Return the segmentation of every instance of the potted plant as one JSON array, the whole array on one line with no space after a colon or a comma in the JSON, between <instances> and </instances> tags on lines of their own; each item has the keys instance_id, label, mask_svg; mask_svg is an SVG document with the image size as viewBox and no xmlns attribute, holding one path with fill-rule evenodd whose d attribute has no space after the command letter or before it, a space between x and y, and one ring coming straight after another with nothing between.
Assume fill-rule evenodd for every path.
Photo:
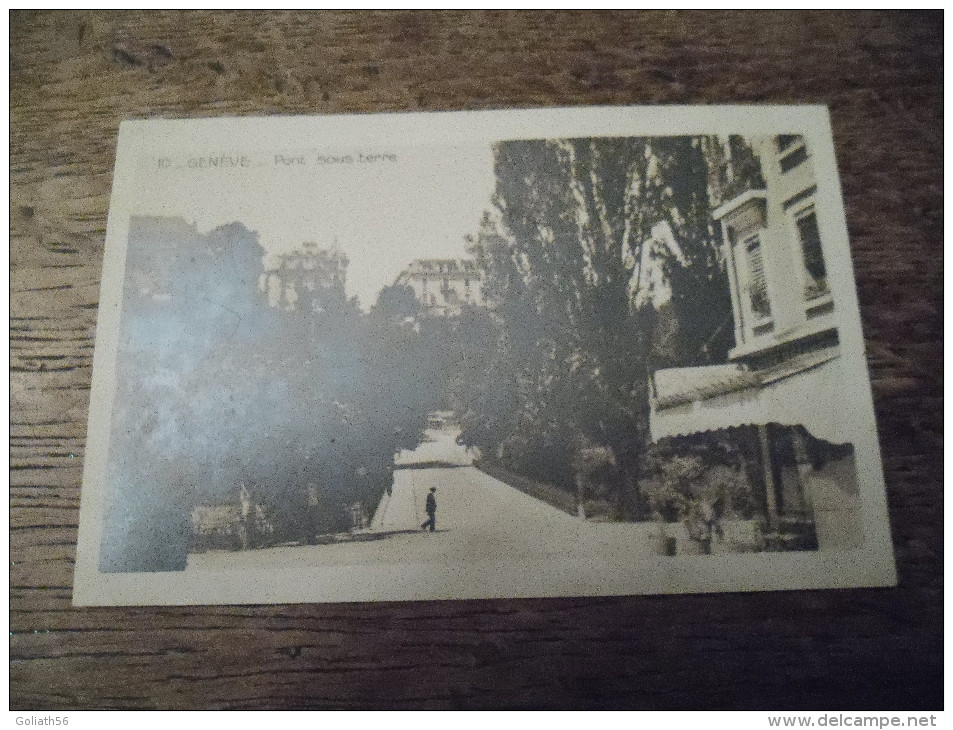
<instances>
[{"instance_id":1,"label":"potted plant","mask_svg":"<svg viewBox=\"0 0 953 730\"><path fill-rule=\"evenodd\" d=\"M695 496L686 499L686 504L683 514L683 521L686 527L689 540L680 552L684 554L710 554L714 521L712 505Z\"/></svg>"},{"instance_id":2,"label":"potted plant","mask_svg":"<svg viewBox=\"0 0 953 730\"><path fill-rule=\"evenodd\" d=\"M691 525L686 518L693 513L694 492L693 488L705 470L705 463L696 454L682 455L662 452L650 455L648 462L653 476L643 480L642 491L647 503L660 523L660 553L667 555L675 555L679 541L677 535L685 533L675 526L684 521L691 539Z\"/></svg>"},{"instance_id":3,"label":"potted plant","mask_svg":"<svg viewBox=\"0 0 953 730\"><path fill-rule=\"evenodd\" d=\"M658 541L656 552L663 555L674 556L676 552L678 526L682 516L684 499L671 483L665 480L655 478L642 481L641 490L654 519L659 525Z\"/></svg>"},{"instance_id":4,"label":"potted plant","mask_svg":"<svg viewBox=\"0 0 953 730\"><path fill-rule=\"evenodd\" d=\"M643 495L663 527L660 531L660 540L665 540L665 554L671 554L671 537L677 533L677 552L681 554L709 554L715 547L719 551L738 549L737 529L729 536L726 530L730 524L737 528L738 518L750 520L754 510L751 485L741 465L733 439L723 434L685 441L667 441L654 446L646 455L646 471L641 481ZM745 549L755 549L753 537L747 541Z\"/></svg>"}]
</instances>

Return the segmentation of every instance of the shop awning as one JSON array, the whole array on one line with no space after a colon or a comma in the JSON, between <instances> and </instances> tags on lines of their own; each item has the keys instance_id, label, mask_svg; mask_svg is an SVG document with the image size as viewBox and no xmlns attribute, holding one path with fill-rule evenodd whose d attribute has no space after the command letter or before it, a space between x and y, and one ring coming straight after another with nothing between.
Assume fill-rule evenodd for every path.
<instances>
[{"instance_id":1,"label":"shop awning","mask_svg":"<svg viewBox=\"0 0 953 730\"><path fill-rule=\"evenodd\" d=\"M775 366L750 372L733 365L658 370L653 377L654 392L651 405L650 428L653 441L670 436L682 436L740 426L769 424L802 425L814 436L832 443L855 443L856 421L843 396L844 375L838 347L834 347L790 358Z\"/></svg>"}]
</instances>

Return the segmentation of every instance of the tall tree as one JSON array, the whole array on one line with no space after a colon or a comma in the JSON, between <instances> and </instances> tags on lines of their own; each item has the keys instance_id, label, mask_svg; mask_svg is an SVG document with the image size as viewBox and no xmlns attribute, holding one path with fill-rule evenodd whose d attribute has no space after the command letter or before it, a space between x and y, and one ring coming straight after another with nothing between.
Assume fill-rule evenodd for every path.
<instances>
[{"instance_id":1,"label":"tall tree","mask_svg":"<svg viewBox=\"0 0 953 730\"><path fill-rule=\"evenodd\" d=\"M745 190L764 187L759 165L748 143L739 136L723 137L710 136L652 138L651 154L656 163L656 183L648 191L646 202L656 218L668 222L683 255L678 259L669 252L661 252L661 264L672 291L671 310L668 314L673 323L674 342L669 354L657 364L671 366L699 365L714 362L723 362L732 343L732 316L729 287L722 249L721 230L712 217L712 211L719 205Z\"/></svg>"},{"instance_id":2,"label":"tall tree","mask_svg":"<svg viewBox=\"0 0 953 730\"><path fill-rule=\"evenodd\" d=\"M658 361L658 313L652 303L639 311L642 253L654 225L666 220L683 255L666 254L662 265L671 287L668 365L681 365L716 359L728 348L722 320L731 313L717 229L711 218L713 184L722 192L736 183L737 173L724 170L726 158L741 160L743 148L711 138L674 137L666 138L598 138L504 142L495 146L495 212L485 217L472 247L486 273L486 292L495 309L498 351L481 393L471 393L462 436L539 473L558 471L567 475L572 452L598 443L612 448L619 469L614 492L618 514L638 517L646 514L635 482L648 437L648 375Z\"/></svg>"},{"instance_id":3,"label":"tall tree","mask_svg":"<svg viewBox=\"0 0 953 730\"><path fill-rule=\"evenodd\" d=\"M475 245L487 274L486 290L501 324L500 340L506 349L497 360L499 365L509 364L516 393L512 399L490 398L490 402L510 402L517 410L507 418L499 414L492 420L509 422L508 434L499 441L505 455L509 441L516 441L513 451L525 461L535 451L540 457L528 465L539 473L557 469L571 485L570 467L573 452L588 442L607 444L614 450L624 478L617 491L619 510L638 514L640 505L623 505L625 498L634 496L635 463L648 419L644 364L647 344L634 323L630 305L632 273L648 221L633 208L633 190L644 187L648 170L644 140L592 140L503 142L495 147L497 226L486 219Z\"/></svg>"},{"instance_id":4,"label":"tall tree","mask_svg":"<svg viewBox=\"0 0 953 730\"><path fill-rule=\"evenodd\" d=\"M251 489L256 500L270 507L284 539L313 539L316 529L337 530L346 527L345 507L359 500L372 510L386 488L396 450L417 446L427 418L426 388L417 381L418 338L397 303L386 304L366 316L345 292L346 258L333 252L315 251L321 275L296 291L291 311L271 307L256 289L264 255L256 234L235 223L203 235L178 220L135 218L131 224L120 350L117 357L117 393L106 479L107 504L100 566L107 572L180 570L185 567L190 538L192 508L198 504L236 501L241 484Z\"/></svg>"}]
</instances>

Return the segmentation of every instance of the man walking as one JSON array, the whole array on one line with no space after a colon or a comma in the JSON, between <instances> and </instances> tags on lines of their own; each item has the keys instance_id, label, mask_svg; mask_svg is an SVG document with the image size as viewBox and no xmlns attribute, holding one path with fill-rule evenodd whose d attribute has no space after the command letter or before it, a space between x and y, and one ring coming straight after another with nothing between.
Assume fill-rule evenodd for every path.
<instances>
[{"instance_id":1,"label":"man walking","mask_svg":"<svg viewBox=\"0 0 953 730\"><path fill-rule=\"evenodd\" d=\"M240 515L239 532L242 550L248 550L255 547L255 516L252 501L252 496L247 486L241 482L239 495L240 507Z\"/></svg>"},{"instance_id":2,"label":"man walking","mask_svg":"<svg viewBox=\"0 0 953 730\"><path fill-rule=\"evenodd\" d=\"M431 487L426 499L426 511L428 515L428 520L421 525L421 529L426 529L429 525L429 530L434 533L435 529L436 502L435 495L436 487Z\"/></svg>"}]
</instances>

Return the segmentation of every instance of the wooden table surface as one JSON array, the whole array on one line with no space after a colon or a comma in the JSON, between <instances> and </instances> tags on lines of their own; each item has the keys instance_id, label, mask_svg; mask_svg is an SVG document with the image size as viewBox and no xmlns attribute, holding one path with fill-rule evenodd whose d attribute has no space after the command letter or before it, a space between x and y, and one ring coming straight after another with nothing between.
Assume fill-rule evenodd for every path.
<instances>
[{"instance_id":1,"label":"wooden table surface","mask_svg":"<svg viewBox=\"0 0 953 730\"><path fill-rule=\"evenodd\" d=\"M11 17L11 707L16 708L603 708L936 709L942 706L942 13L660 13L78 12L14 12ZM832 115L882 446L900 585L891 589L626 598L241 607L72 609L70 602L100 271L118 124L125 118L468 109L605 104L760 102L828 104Z\"/></svg>"}]
</instances>

